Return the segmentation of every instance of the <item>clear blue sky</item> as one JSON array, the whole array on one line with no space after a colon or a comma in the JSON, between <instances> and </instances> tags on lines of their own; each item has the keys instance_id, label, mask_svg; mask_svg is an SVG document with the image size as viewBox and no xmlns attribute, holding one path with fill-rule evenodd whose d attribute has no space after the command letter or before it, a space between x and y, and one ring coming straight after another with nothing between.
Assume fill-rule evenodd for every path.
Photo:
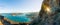
<instances>
[{"instance_id":1,"label":"clear blue sky","mask_svg":"<svg viewBox=\"0 0 60 25\"><path fill-rule=\"evenodd\" d=\"M20 12L38 12L40 9L41 8L41 4L43 0L0 0L0 13L7 13Z\"/></svg>"}]
</instances>

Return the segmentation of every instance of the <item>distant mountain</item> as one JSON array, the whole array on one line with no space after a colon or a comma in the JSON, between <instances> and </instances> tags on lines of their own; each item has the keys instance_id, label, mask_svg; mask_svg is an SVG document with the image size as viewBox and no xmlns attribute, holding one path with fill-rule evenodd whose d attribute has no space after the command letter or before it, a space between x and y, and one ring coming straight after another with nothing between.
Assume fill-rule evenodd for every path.
<instances>
[{"instance_id":1,"label":"distant mountain","mask_svg":"<svg viewBox=\"0 0 60 25\"><path fill-rule=\"evenodd\" d=\"M35 18L38 16L39 12L28 12L30 13L26 13L26 17L27 16L34 19Z\"/></svg>"}]
</instances>

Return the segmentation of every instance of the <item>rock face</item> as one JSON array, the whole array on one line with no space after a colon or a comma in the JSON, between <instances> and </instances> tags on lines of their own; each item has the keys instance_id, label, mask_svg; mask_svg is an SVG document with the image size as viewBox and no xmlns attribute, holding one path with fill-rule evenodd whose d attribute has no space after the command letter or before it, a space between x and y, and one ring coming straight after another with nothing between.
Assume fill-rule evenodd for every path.
<instances>
[{"instance_id":1,"label":"rock face","mask_svg":"<svg viewBox=\"0 0 60 25\"><path fill-rule=\"evenodd\" d=\"M42 4L41 11L39 12L39 16L35 19L33 20L35 21L31 21L33 22L29 25L60 25L60 19L59 21L60 17L60 0L44 0Z\"/></svg>"}]
</instances>

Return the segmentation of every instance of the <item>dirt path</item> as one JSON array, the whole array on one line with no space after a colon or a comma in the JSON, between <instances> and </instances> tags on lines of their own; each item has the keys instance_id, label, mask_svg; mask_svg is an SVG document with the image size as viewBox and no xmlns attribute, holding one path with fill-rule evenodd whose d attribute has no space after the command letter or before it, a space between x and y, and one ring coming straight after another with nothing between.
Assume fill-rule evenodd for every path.
<instances>
[{"instance_id":1,"label":"dirt path","mask_svg":"<svg viewBox=\"0 0 60 25\"><path fill-rule=\"evenodd\" d=\"M1 22L0 20L0 25L3 25Z\"/></svg>"}]
</instances>

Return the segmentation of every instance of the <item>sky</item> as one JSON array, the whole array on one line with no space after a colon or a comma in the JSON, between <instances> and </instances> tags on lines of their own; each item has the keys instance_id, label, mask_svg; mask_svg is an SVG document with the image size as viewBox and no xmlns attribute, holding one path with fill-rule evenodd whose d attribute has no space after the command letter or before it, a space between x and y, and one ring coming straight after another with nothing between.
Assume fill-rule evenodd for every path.
<instances>
[{"instance_id":1,"label":"sky","mask_svg":"<svg viewBox=\"0 0 60 25\"><path fill-rule=\"evenodd\" d=\"M18 13L23 12L21 13L30 12L39 12L41 8L42 2L44 0L0 0L0 13Z\"/></svg>"}]
</instances>

